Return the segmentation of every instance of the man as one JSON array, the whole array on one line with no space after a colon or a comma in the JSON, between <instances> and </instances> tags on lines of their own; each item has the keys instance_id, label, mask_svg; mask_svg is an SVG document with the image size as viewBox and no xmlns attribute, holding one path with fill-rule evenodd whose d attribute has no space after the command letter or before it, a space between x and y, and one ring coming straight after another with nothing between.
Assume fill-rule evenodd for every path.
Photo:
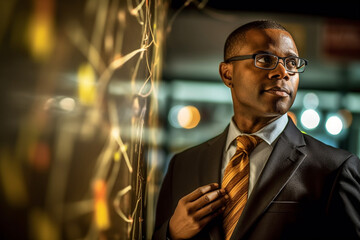
<instances>
[{"instance_id":1,"label":"man","mask_svg":"<svg viewBox=\"0 0 360 240\"><path fill-rule=\"evenodd\" d=\"M255 21L242 26L231 33L225 43L224 60L219 66L220 75L225 85L230 88L233 102L234 114L230 124L222 134L206 142L174 156L171 161L159 195L155 228L153 239L302 239L360 239L360 160L354 155L342 150L330 147L299 131L286 114L294 101L299 83L299 75L304 71L307 61L298 57L298 53L294 40L288 31L276 22L270 21ZM251 149L245 147L251 144Z\"/></svg>"}]
</instances>

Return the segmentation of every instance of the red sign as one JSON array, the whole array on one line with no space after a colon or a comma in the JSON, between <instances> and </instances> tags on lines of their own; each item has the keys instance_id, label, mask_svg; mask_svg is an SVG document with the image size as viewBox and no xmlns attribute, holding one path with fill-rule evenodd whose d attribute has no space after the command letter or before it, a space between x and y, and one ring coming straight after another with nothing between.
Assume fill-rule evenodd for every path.
<instances>
[{"instance_id":1,"label":"red sign","mask_svg":"<svg viewBox=\"0 0 360 240\"><path fill-rule=\"evenodd\" d=\"M324 52L326 56L344 59L360 59L360 21L340 20L328 20L325 24L324 33L324 42L323 40Z\"/></svg>"}]
</instances>

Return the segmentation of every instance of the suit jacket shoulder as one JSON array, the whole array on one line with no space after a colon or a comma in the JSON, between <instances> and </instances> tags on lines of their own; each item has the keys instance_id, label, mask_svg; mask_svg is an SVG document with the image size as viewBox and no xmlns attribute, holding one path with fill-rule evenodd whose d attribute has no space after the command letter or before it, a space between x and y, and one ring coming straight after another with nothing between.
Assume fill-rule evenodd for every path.
<instances>
[{"instance_id":1,"label":"suit jacket shoulder","mask_svg":"<svg viewBox=\"0 0 360 240\"><path fill-rule=\"evenodd\" d=\"M310 156L318 160L319 164L321 164L321 167L329 168L330 169L334 168L338 168L344 161L350 157L354 156L353 154L345 150L337 148L327 145L324 143L316 139L309 135L305 134L303 134L304 139L306 144L306 148L305 152Z\"/></svg>"}]
</instances>

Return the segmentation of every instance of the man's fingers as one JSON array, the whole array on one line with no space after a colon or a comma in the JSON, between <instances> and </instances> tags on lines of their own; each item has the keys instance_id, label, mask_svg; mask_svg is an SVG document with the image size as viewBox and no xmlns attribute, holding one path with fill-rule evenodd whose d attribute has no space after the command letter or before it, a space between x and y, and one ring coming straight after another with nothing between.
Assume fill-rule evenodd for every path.
<instances>
[{"instance_id":1,"label":"man's fingers","mask_svg":"<svg viewBox=\"0 0 360 240\"><path fill-rule=\"evenodd\" d=\"M201 230L213 217L217 216L219 211L222 212L223 207L225 204L227 196L224 189L219 189L219 184L213 183L198 188L191 193L180 199L176 208L170 220L169 225L169 230L172 237L176 238L186 239L193 236Z\"/></svg>"},{"instance_id":2,"label":"man's fingers","mask_svg":"<svg viewBox=\"0 0 360 240\"><path fill-rule=\"evenodd\" d=\"M217 190L209 192L200 197L196 200L191 203L190 204L190 209L195 211L199 209L205 207L203 206L207 205L217 199L224 196L225 194L225 190L223 189L217 189Z\"/></svg>"},{"instance_id":3,"label":"man's fingers","mask_svg":"<svg viewBox=\"0 0 360 240\"><path fill-rule=\"evenodd\" d=\"M215 201L206 205L195 213L194 218L199 220L210 214L211 215L218 213L216 212L218 211L225 206L229 198L228 195L225 195L219 198Z\"/></svg>"},{"instance_id":4,"label":"man's fingers","mask_svg":"<svg viewBox=\"0 0 360 240\"><path fill-rule=\"evenodd\" d=\"M184 197L184 200L187 201L194 201L201 197L202 196L206 193L213 190L218 188L219 186L219 184L217 183L213 183L206 185L198 188L191 193Z\"/></svg>"}]
</instances>

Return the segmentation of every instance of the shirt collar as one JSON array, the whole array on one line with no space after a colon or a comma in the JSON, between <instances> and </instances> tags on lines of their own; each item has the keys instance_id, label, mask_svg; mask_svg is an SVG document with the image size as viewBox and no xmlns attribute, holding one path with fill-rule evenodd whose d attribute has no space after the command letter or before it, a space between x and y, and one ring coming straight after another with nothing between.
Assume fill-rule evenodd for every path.
<instances>
[{"instance_id":1,"label":"shirt collar","mask_svg":"<svg viewBox=\"0 0 360 240\"><path fill-rule=\"evenodd\" d=\"M272 145L284 129L288 122L288 118L286 113L279 118L272 122L253 134L251 135L255 135L259 137L265 142L269 145ZM229 147L236 138L240 135L244 135L237 127L233 119L231 119L226 142L226 149L227 151Z\"/></svg>"}]
</instances>

